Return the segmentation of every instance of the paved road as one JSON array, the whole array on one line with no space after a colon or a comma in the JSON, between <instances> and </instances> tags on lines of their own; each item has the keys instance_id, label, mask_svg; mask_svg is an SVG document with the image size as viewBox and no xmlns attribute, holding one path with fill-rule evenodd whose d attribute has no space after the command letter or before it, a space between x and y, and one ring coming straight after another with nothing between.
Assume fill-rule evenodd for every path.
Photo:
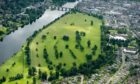
<instances>
[{"instance_id":1,"label":"paved road","mask_svg":"<svg viewBox=\"0 0 140 84\"><path fill-rule=\"evenodd\" d=\"M84 75L81 75L81 83L79 84L83 84L84 79Z\"/></svg>"}]
</instances>

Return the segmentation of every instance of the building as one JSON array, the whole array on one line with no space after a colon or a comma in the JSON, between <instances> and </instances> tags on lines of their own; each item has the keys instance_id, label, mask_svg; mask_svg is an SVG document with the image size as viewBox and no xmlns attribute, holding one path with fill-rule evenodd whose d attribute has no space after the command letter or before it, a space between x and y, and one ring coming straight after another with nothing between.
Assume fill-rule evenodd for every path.
<instances>
[{"instance_id":1,"label":"building","mask_svg":"<svg viewBox=\"0 0 140 84\"><path fill-rule=\"evenodd\" d=\"M138 50L139 49L133 48L125 48L124 47L123 52L126 53L133 55L137 54Z\"/></svg>"}]
</instances>

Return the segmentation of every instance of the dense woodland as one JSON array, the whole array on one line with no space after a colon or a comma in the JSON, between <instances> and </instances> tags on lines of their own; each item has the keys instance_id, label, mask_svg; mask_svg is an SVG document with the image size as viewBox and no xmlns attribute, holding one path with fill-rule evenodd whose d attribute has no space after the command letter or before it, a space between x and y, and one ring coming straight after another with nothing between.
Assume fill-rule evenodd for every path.
<instances>
[{"instance_id":1,"label":"dense woodland","mask_svg":"<svg viewBox=\"0 0 140 84\"><path fill-rule=\"evenodd\" d=\"M60 6L65 3L69 1L72 2L76 0L45 0L47 1L43 0L0 0L0 29L1 27L1 26L5 28L6 28L6 32L0 30L0 36L7 34L9 34L9 33L18 29L18 27L23 27L23 26L33 22L41 16L44 12L46 8L46 3L47 5L52 4L59 6ZM0 38L2 41L1 37ZM44 2L45 4L43 4Z\"/></svg>"},{"instance_id":2,"label":"dense woodland","mask_svg":"<svg viewBox=\"0 0 140 84\"><path fill-rule=\"evenodd\" d=\"M9 34L11 32L16 30L17 29L19 28L17 27L22 27L27 24L31 23L41 16L45 10L45 9L41 4L40 6L36 4L43 2L45 0L0 0L0 23L2 27L6 28L6 32L0 31L0 36L4 34ZM30 7L33 6L35 7Z\"/></svg>"},{"instance_id":3,"label":"dense woodland","mask_svg":"<svg viewBox=\"0 0 140 84\"><path fill-rule=\"evenodd\" d=\"M0 7L1 7L0 13L5 14L7 13L16 14L21 12L21 9L33 4L44 1L45 0L1 0L0 3L1 3Z\"/></svg>"},{"instance_id":4,"label":"dense woodland","mask_svg":"<svg viewBox=\"0 0 140 84\"><path fill-rule=\"evenodd\" d=\"M55 5L61 5L67 2L73 2L77 0L52 0Z\"/></svg>"}]
</instances>

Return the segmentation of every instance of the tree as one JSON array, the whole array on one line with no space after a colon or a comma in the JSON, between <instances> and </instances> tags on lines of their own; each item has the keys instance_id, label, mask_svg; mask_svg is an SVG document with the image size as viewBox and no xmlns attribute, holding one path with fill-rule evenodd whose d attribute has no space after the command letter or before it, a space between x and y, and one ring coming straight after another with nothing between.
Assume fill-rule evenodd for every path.
<instances>
[{"instance_id":1,"label":"tree","mask_svg":"<svg viewBox=\"0 0 140 84\"><path fill-rule=\"evenodd\" d=\"M66 66L66 63L64 63L63 66Z\"/></svg>"},{"instance_id":2,"label":"tree","mask_svg":"<svg viewBox=\"0 0 140 84\"><path fill-rule=\"evenodd\" d=\"M47 79L50 81L58 79L58 73L59 72L55 73L50 72L50 77ZM57 75L56 76L56 74L57 74Z\"/></svg>"},{"instance_id":3,"label":"tree","mask_svg":"<svg viewBox=\"0 0 140 84\"><path fill-rule=\"evenodd\" d=\"M84 32L80 32L81 37L82 36L85 36L87 34Z\"/></svg>"},{"instance_id":4,"label":"tree","mask_svg":"<svg viewBox=\"0 0 140 84\"><path fill-rule=\"evenodd\" d=\"M57 60L59 56L59 54L57 48L55 50L55 56Z\"/></svg>"},{"instance_id":5,"label":"tree","mask_svg":"<svg viewBox=\"0 0 140 84\"><path fill-rule=\"evenodd\" d=\"M91 26L93 26L93 21L91 21Z\"/></svg>"},{"instance_id":6,"label":"tree","mask_svg":"<svg viewBox=\"0 0 140 84\"><path fill-rule=\"evenodd\" d=\"M92 50L92 54L95 55L96 53L96 51L94 50Z\"/></svg>"},{"instance_id":7,"label":"tree","mask_svg":"<svg viewBox=\"0 0 140 84\"><path fill-rule=\"evenodd\" d=\"M78 70L76 66L74 66L70 69L69 74L70 76L77 75Z\"/></svg>"},{"instance_id":8,"label":"tree","mask_svg":"<svg viewBox=\"0 0 140 84\"><path fill-rule=\"evenodd\" d=\"M66 45L65 48L68 49L69 47L69 45Z\"/></svg>"},{"instance_id":9,"label":"tree","mask_svg":"<svg viewBox=\"0 0 140 84\"><path fill-rule=\"evenodd\" d=\"M26 45L25 49L26 61L29 66L31 63L30 52L29 43L27 43L27 47Z\"/></svg>"},{"instance_id":10,"label":"tree","mask_svg":"<svg viewBox=\"0 0 140 84\"><path fill-rule=\"evenodd\" d=\"M87 54L86 57L87 61L91 61L92 59L92 55L91 54Z\"/></svg>"},{"instance_id":11,"label":"tree","mask_svg":"<svg viewBox=\"0 0 140 84\"><path fill-rule=\"evenodd\" d=\"M96 44L92 49L94 51L96 51L98 47L97 46Z\"/></svg>"},{"instance_id":12,"label":"tree","mask_svg":"<svg viewBox=\"0 0 140 84\"><path fill-rule=\"evenodd\" d=\"M85 23L87 21L85 18Z\"/></svg>"},{"instance_id":13,"label":"tree","mask_svg":"<svg viewBox=\"0 0 140 84\"><path fill-rule=\"evenodd\" d=\"M33 35L31 36L34 37L37 35L38 31L34 31Z\"/></svg>"},{"instance_id":14,"label":"tree","mask_svg":"<svg viewBox=\"0 0 140 84\"><path fill-rule=\"evenodd\" d=\"M76 62L73 62L73 66L77 67L75 66L77 65Z\"/></svg>"},{"instance_id":15,"label":"tree","mask_svg":"<svg viewBox=\"0 0 140 84\"><path fill-rule=\"evenodd\" d=\"M60 57L62 57L63 56L63 52L61 51L60 53Z\"/></svg>"},{"instance_id":16,"label":"tree","mask_svg":"<svg viewBox=\"0 0 140 84\"><path fill-rule=\"evenodd\" d=\"M6 69L6 72L9 72L9 69Z\"/></svg>"},{"instance_id":17,"label":"tree","mask_svg":"<svg viewBox=\"0 0 140 84\"><path fill-rule=\"evenodd\" d=\"M81 40L81 37L79 31L76 31L76 42L79 44Z\"/></svg>"},{"instance_id":18,"label":"tree","mask_svg":"<svg viewBox=\"0 0 140 84\"><path fill-rule=\"evenodd\" d=\"M46 35L42 35L42 40L46 39Z\"/></svg>"},{"instance_id":19,"label":"tree","mask_svg":"<svg viewBox=\"0 0 140 84\"><path fill-rule=\"evenodd\" d=\"M75 59L78 58L76 56L70 48L69 51L72 57Z\"/></svg>"},{"instance_id":20,"label":"tree","mask_svg":"<svg viewBox=\"0 0 140 84\"><path fill-rule=\"evenodd\" d=\"M48 73L44 72L43 71L41 79L44 81L47 80L47 74Z\"/></svg>"},{"instance_id":21,"label":"tree","mask_svg":"<svg viewBox=\"0 0 140 84\"><path fill-rule=\"evenodd\" d=\"M60 6L67 2L75 2L77 0L52 0L52 2L56 5Z\"/></svg>"},{"instance_id":22,"label":"tree","mask_svg":"<svg viewBox=\"0 0 140 84\"><path fill-rule=\"evenodd\" d=\"M91 41L89 39L87 43L88 47L89 49L91 45Z\"/></svg>"},{"instance_id":23,"label":"tree","mask_svg":"<svg viewBox=\"0 0 140 84\"><path fill-rule=\"evenodd\" d=\"M66 69L62 68L60 71L62 76L65 77L69 76L68 75Z\"/></svg>"},{"instance_id":24,"label":"tree","mask_svg":"<svg viewBox=\"0 0 140 84\"><path fill-rule=\"evenodd\" d=\"M43 53L44 59L45 57L46 63L48 60L48 56L49 56L47 51L46 48L44 48Z\"/></svg>"},{"instance_id":25,"label":"tree","mask_svg":"<svg viewBox=\"0 0 140 84\"><path fill-rule=\"evenodd\" d=\"M12 65L12 67L14 67L16 63L14 62Z\"/></svg>"},{"instance_id":26,"label":"tree","mask_svg":"<svg viewBox=\"0 0 140 84\"><path fill-rule=\"evenodd\" d=\"M32 76L32 68L29 68L28 71L28 75L31 76Z\"/></svg>"},{"instance_id":27,"label":"tree","mask_svg":"<svg viewBox=\"0 0 140 84\"><path fill-rule=\"evenodd\" d=\"M59 71L62 67L62 63L60 63L56 66L56 70Z\"/></svg>"},{"instance_id":28,"label":"tree","mask_svg":"<svg viewBox=\"0 0 140 84\"><path fill-rule=\"evenodd\" d=\"M49 70L53 70L53 66L49 64L48 66Z\"/></svg>"},{"instance_id":29,"label":"tree","mask_svg":"<svg viewBox=\"0 0 140 84\"><path fill-rule=\"evenodd\" d=\"M57 80L59 77L59 73L60 72L56 71L56 76L55 74Z\"/></svg>"},{"instance_id":30,"label":"tree","mask_svg":"<svg viewBox=\"0 0 140 84\"><path fill-rule=\"evenodd\" d=\"M10 82L11 81L19 80L23 78L23 74L17 74L16 76L10 77L9 78Z\"/></svg>"},{"instance_id":31,"label":"tree","mask_svg":"<svg viewBox=\"0 0 140 84\"><path fill-rule=\"evenodd\" d=\"M3 75L2 80L2 81L6 81L6 79Z\"/></svg>"},{"instance_id":32,"label":"tree","mask_svg":"<svg viewBox=\"0 0 140 84\"><path fill-rule=\"evenodd\" d=\"M76 43L75 48L78 49L79 47L78 43L77 45Z\"/></svg>"},{"instance_id":33,"label":"tree","mask_svg":"<svg viewBox=\"0 0 140 84\"><path fill-rule=\"evenodd\" d=\"M68 35L64 35L63 38L64 41L69 41L69 36Z\"/></svg>"},{"instance_id":34,"label":"tree","mask_svg":"<svg viewBox=\"0 0 140 84\"><path fill-rule=\"evenodd\" d=\"M29 81L27 81L26 84L29 84Z\"/></svg>"},{"instance_id":35,"label":"tree","mask_svg":"<svg viewBox=\"0 0 140 84\"><path fill-rule=\"evenodd\" d=\"M32 67L28 69L28 75L30 76L34 76L36 72L36 68L34 67Z\"/></svg>"},{"instance_id":36,"label":"tree","mask_svg":"<svg viewBox=\"0 0 140 84\"><path fill-rule=\"evenodd\" d=\"M1 84L6 81L6 78L3 76L0 80L0 84Z\"/></svg>"},{"instance_id":37,"label":"tree","mask_svg":"<svg viewBox=\"0 0 140 84\"><path fill-rule=\"evenodd\" d=\"M54 40L58 39L56 38L58 37L54 36Z\"/></svg>"},{"instance_id":38,"label":"tree","mask_svg":"<svg viewBox=\"0 0 140 84\"><path fill-rule=\"evenodd\" d=\"M33 84L36 84L36 79L37 78L33 77Z\"/></svg>"},{"instance_id":39,"label":"tree","mask_svg":"<svg viewBox=\"0 0 140 84\"><path fill-rule=\"evenodd\" d=\"M79 47L81 51L84 51L84 47L80 44L79 43Z\"/></svg>"},{"instance_id":40,"label":"tree","mask_svg":"<svg viewBox=\"0 0 140 84\"><path fill-rule=\"evenodd\" d=\"M0 36L4 34L4 32L2 31L0 31Z\"/></svg>"},{"instance_id":41,"label":"tree","mask_svg":"<svg viewBox=\"0 0 140 84\"><path fill-rule=\"evenodd\" d=\"M41 79L42 73L40 69L39 69L38 73L39 77L39 79Z\"/></svg>"},{"instance_id":42,"label":"tree","mask_svg":"<svg viewBox=\"0 0 140 84\"><path fill-rule=\"evenodd\" d=\"M39 75L39 79L41 79L43 81L47 80L47 73L45 72L42 73L39 69L39 73L38 71Z\"/></svg>"}]
</instances>

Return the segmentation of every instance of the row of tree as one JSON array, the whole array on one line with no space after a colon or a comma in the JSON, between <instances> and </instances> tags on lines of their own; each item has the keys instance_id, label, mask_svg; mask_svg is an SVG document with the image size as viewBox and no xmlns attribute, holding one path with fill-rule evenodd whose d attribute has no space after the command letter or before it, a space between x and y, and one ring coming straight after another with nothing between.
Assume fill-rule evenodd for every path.
<instances>
[{"instance_id":1,"label":"row of tree","mask_svg":"<svg viewBox=\"0 0 140 84\"><path fill-rule=\"evenodd\" d=\"M73 65L73 67L71 69L67 70L64 68L59 68L61 69L56 71L59 71L50 75L49 81L55 80L59 78L59 76L67 77L72 76L79 74L81 74L89 76L92 74L90 73L95 73L96 71L96 69L100 68L102 66L107 63L108 59L104 56L103 55L99 55L99 58L95 61L90 60L86 63L82 64L78 67L75 65Z\"/></svg>"},{"instance_id":2,"label":"row of tree","mask_svg":"<svg viewBox=\"0 0 140 84\"><path fill-rule=\"evenodd\" d=\"M17 74L17 75L9 78L9 81L13 81L22 79L23 78L23 74Z\"/></svg>"},{"instance_id":3,"label":"row of tree","mask_svg":"<svg viewBox=\"0 0 140 84\"><path fill-rule=\"evenodd\" d=\"M47 80L47 73L45 72L41 72L41 71L40 69L38 73L39 75L39 79L41 79L43 81Z\"/></svg>"},{"instance_id":4,"label":"row of tree","mask_svg":"<svg viewBox=\"0 0 140 84\"><path fill-rule=\"evenodd\" d=\"M31 65L31 61L30 52L29 42L28 42L25 48L25 50L26 62L28 65Z\"/></svg>"},{"instance_id":5,"label":"row of tree","mask_svg":"<svg viewBox=\"0 0 140 84\"><path fill-rule=\"evenodd\" d=\"M110 43L113 45L118 45L120 47L124 46L122 47L128 47L128 44L131 42L128 40L124 40L114 39L110 39Z\"/></svg>"},{"instance_id":6,"label":"row of tree","mask_svg":"<svg viewBox=\"0 0 140 84\"><path fill-rule=\"evenodd\" d=\"M52 0L53 3L58 6L62 6L64 3L69 2L75 2L77 0Z\"/></svg>"},{"instance_id":7,"label":"row of tree","mask_svg":"<svg viewBox=\"0 0 140 84\"><path fill-rule=\"evenodd\" d=\"M78 49L80 49L81 52L84 51L84 48L81 44L82 37L83 37L87 34L85 32L81 32L77 31L75 32L76 38L75 36L76 42L75 48Z\"/></svg>"}]
</instances>

